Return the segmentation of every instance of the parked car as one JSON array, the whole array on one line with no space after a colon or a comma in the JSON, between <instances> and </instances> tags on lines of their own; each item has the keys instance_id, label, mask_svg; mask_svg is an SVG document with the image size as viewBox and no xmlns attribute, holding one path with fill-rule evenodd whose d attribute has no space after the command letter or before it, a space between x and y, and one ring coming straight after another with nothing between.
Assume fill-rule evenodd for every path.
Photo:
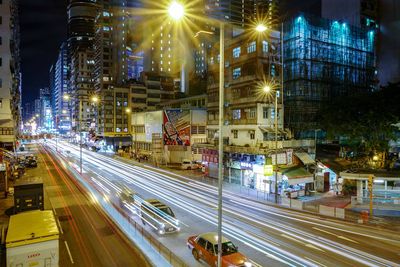
<instances>
[{"instance_id":1,"label":"parked car","mask_svg":"<svg viewBox=\"0 0 400 267\"><path fill-rule=\"evenodd\" d=\"M27 162L27 167L37 167L37 161L34 159L29 159Z\"/></svg>"},{"instance_id":2,"label":"parked car","mask_svg":"<svg viewBox=\"0 0 400 267\"><path fill-rule=\"evenodd\" d=\"M191 236L188 238L187 245L192 252L193 257L197 260L203 260L211 266L216 266L217 262L218 254L217 255L218 247L218 234L214 232L210 232L195 236ZM248 258L239 252L238 253L238 249L231 241L224 237L222 237L222 266L225 267L238 266L251 267L252 263L248 259Z\"/></svg>"},{"instance_id":3,"label":"parked car","mask_svg":"<svg viewBox=\"0 0 400 267\"><path fill-rule=\"evenodd\" d=\"M182 160L181 167L182 170L189 170L198 169L199 167L198 163L194 161L191 161L187 159L183 159L185 160Z\"/></svg>"}]
</instances>

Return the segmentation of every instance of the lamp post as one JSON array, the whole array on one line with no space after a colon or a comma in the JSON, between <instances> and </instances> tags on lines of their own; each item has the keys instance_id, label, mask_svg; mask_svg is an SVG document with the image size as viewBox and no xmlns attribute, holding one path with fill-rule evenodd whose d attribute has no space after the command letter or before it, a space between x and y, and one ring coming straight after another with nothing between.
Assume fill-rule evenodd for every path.
<instances>
[{"instance_id":1,"label":"lamp post","mask_svg":"<svg viewBox=\"0 0 400 267\"><path fill-rule=\"evenodd\" d=\"M218 132L219 130L218 139L218 147L219 151L218 162L218 231L218 257L217 266L220 267L222 263L222 197L223 173L223 132L222 134L224 115L224 38L224 24L221 20L219 23L220 29L220 45L219 50L220 50L219 73L219 123ZM174 1L170 5L168 9L168 14L173 20L178 21L185 17L185 9L183 5L178 2Z\"/></svg>"},{"instance_id":2,"label":"lamp post","mask_svg":"<svg viewBox=\"0 0 400 267\"><path fill-rule=\"evenodd\" d=\"M277 170L278 164L277 160L278 146L278 101L277 90L273 90L270 85L267 85L263 87L263 91L267 94L271 94L273 92L275 93L274 100L274 114L275 112L274 119L275 141L275 166L274 170L275 184L275 203L278 203L278 185Z\"/></svg>"}]
</instances>

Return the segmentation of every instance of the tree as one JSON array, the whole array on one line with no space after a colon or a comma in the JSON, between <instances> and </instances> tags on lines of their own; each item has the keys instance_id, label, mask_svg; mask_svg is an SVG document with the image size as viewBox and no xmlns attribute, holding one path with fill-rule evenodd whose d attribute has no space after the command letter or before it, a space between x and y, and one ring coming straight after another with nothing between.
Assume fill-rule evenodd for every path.
<instances>
[{"instance_id":1,"label":"tree","mask_svg":"<svg viewBox=\"0 0 400 267\"><path fill-rule=\"evenodd\" d=\"M323 108L318 115L320 127L327 131L328 138L339 137L347 141L347 145L351 147L353 151L371 156L377 153L385 153L388 148L388 141L395 139L395 132L397 128L394 125L400 121L400 108L399 104L400 96L400 84L390 84L375 92L369 93L364 93L348 96L339 97Z\"/></svg>"}]
</instances>

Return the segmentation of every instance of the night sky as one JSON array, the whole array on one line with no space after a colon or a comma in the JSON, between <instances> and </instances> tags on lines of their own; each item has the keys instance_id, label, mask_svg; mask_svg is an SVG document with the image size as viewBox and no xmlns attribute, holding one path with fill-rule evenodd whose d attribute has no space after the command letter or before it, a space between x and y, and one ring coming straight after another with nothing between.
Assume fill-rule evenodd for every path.
<instances>
[{"instance_id":1,"label":"night sky","mask_svg":"<svg viewBox=\"0 0 400 267\"><path fill-rule=\"evenodd\" d=\"M21 40L22 86L22 93L23 103L31 102L38 97L40 87L49 87L49 67L56 61L58 53L58 49L62 42L66 39L67 31L67 14L66 12L67 0L19 0L20 18Z\"/></svg>"}]
</instances>

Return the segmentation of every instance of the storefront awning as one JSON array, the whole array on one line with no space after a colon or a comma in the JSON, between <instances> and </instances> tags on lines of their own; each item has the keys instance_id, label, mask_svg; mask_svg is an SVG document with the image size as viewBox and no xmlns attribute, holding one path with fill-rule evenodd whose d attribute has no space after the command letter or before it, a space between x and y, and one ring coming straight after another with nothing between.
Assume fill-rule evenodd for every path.
<instances>
[{"instance_id":1,"label":"storefront awning","mask_svg":"<svg viewBox=\"0 0 400 267\"><path fill-rule=\"evenodd\" d=\"M284 169L281 169L282 175L287 176L289 185L293 185L303 183L312 183L314 180L314 176L302 167L300 166L296 166L288 168Z\"/></svg>"},{"instance_id":2,"label":"storefront awning","mask_svg":"<svg viewBox=\"0 0 400 267\"><path fill-rule=\"evenodd\" d=\"M308 153L302 152L296 152L293 154L299 158L302 163L303 161L303 164L307 165L311 164L315 164L315 160L311 158L311 157Z\"/></svg>"}]
</instances>

